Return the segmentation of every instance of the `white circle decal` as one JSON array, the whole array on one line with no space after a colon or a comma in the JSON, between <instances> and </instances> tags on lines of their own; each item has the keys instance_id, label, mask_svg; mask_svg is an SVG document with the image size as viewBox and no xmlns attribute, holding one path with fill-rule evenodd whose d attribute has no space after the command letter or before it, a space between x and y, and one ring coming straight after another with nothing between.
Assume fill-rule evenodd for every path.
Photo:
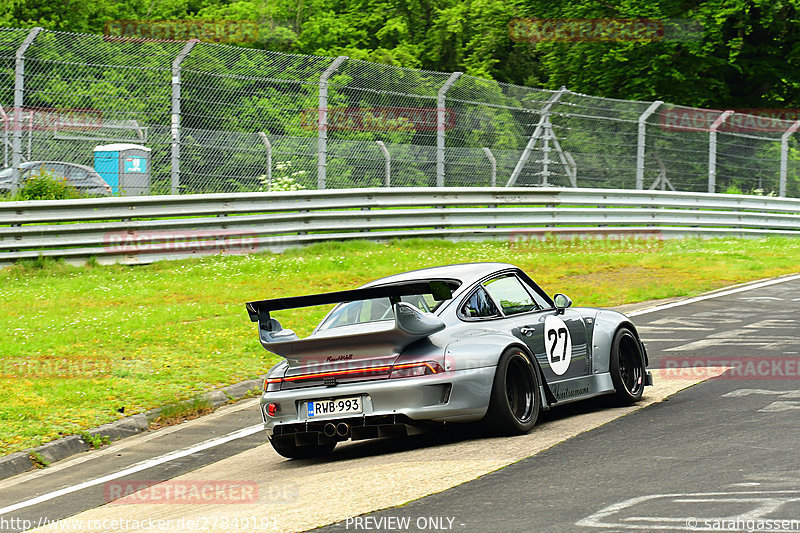
<instances>
[{"instance_id":1,"label":"white circle decal","mask_svg":"<svg viewBox=\"0 0 800 533\"><path fill-rule=\"evenodd\" d=\"M545 322L545 331L544 342L549 364L554 373L558 375L563 375L569 367L571 358L572 346L571 338L567 327L563 320L556 316L551 315L546 317Z\"/></svg>"}]
</instances>

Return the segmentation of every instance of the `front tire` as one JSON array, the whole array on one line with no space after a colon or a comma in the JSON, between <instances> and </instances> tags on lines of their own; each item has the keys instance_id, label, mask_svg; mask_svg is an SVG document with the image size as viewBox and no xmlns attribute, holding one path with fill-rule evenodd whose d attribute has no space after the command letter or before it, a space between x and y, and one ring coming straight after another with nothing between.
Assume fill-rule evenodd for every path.
<instances>
[{"instance_id":1,"label":"front tire","mask_svg":"<svg viewBox=\"0 0 800 533\"><path fill-rule=\"evenodd\" d=\"M316 445L298 446L292 442L288 442L283 439L276 439L270 436L269 441L277 453L284 457L292 459L302 459L322 457L331 453L336 445L335 441L326 444Z\"/></svg>"},{"instance_id":2,"label":"front tire","mask_svg":"<svg viewBox=\"0 0 800 533\"><path fill-rule=\"evenodd\" d=\"M634 333L628 327L620 327L616 333L613 340L610 357L610 371L615 390L615 397L621 404L631 404L641 399L645 384L645 367L644 358L640 344Z\"/></svg>"},{"instance_id":3,"label":"front tire","mask_svg":"<svg viewBox=\"0 0 800 533\"><path fill-rule=\"evenodd\" d=\"M494 378L489 407L484 419L485 425L494 433L506 435L519 435L529 432L536 423L541 406L540 385L538 373L527 354L518 348L510 348L503 353L498 363Z\"/></svg>"}]
</instances>

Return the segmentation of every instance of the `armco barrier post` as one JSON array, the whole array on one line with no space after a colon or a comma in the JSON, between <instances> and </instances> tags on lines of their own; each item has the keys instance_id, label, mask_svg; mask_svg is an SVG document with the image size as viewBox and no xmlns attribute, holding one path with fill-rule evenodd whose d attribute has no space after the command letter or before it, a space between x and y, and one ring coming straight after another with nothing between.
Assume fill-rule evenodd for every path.
<instances>
[{"instance_id":1,"label":"armco barrier post","mask_svg":"<svg viewBox=\"0 0 800 533\"><path fill-rule=\"evenodd\" d=\"M181 107L181 63L188 56L192 49L199 41L198 39L192 39L185 45L172 64L172 74L171 83L172 87L171 110L171 194L178 194L180 182L180 155L181 133L180 129Z\"/></svg>"},{"instance_id":2,"label":"armco barrier post","mask_svg":"<svg viewBox=\"0 0 800 533\"><path fill-rule=\"evenodd\" d=\"M31 30L26 38L17 50L15 56L14 99L14 107L12 111L12 174L11 193L16 192L21 178L20 174L22 159L22 111L24 104L25 54L38 34L44 29L40 27L36 27Z\"/></svg>"},{"instance_id":3,"label":"armco barrier post","mask_svg":"<svg viewBox=\"0 0 800 533\"><path fill-rule=\"evenodd\" d=\"M319 98L318 121L318 189L322 190L326 188L327 147L328 109L327 110L328 84L328 78L349 58L346 56L338 56L321 75L319 81Z\"/></svg>"},{"instance_id":4,"label":"armco barrier post","mask_svg":"<svg viewBox=\"0 0 800 533\"><path fill-rule=\"evenodd\" d=\"M439 89L437 93L437 163L436 165L437 187L443 187L445 183L445 138L446 116L445 97L446 93L449 89L463 73L461 72L453 72L443 85Z\"/></svg>"}]
</instances>

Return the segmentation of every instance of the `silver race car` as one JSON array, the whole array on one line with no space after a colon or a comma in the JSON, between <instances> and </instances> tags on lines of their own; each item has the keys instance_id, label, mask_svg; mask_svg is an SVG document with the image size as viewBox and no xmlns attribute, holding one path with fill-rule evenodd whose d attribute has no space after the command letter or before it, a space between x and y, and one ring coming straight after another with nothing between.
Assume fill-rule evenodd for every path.
<instances>
[{"instance_id":1,"label":"silver race car","mask_svg":"<svg viewBox=\"0 0 800 533\"><path fill-rule=\"evenodd\" d=\"M329 454L339 441L406 435L440 423L479 421L496 434L519 434L531 431L541 410L609 393L625 404L639 400L645 386L652 384L646 351L631 320L619 312L590 308L572 308L571 298L559 293L551 299L523 270L506 263L471 263L429 268L386 277L354 290L247 302L250 319L257 323L262 346L285 359L269 370L260 404L267 435L276 452L288 458L305 458ZM308 337L301 339L269 315L273 311L337 303Z\"/></svg>"}]
</instances>

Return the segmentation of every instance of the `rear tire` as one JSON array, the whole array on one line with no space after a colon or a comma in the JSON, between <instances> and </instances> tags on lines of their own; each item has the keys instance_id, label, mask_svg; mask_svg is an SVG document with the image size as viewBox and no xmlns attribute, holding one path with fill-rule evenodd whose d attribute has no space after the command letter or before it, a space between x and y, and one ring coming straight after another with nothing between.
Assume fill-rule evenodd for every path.
<instances>
[{"instance_id":1,"label":"rear tire","mask_svg":"<svg viewBox=\"0 0 800 533\"><path fill-rule=\"evenodd\" d=\"M518 348L509 348L502 355L498 363L494 378L489 408L483 420L486 427L494 433L506 435L517 435L528 433L534 426L537 420L541 406L540 385L538 373L527 354Z\"/></svg>"},{"instance_id":2,"label":"rear tire","mask_svg":"<svg viewBox=\"0 0 800 533\"><path fill-rule=\"evenodd\" d=\"M628 328L623 326L618 329L614 337L612 345L609 364L611 376L615 389L615 399L621 404L631 404L641 399L645 384L645 367L644 358L640 344L634 333Z\"/></svg>"},{"instance_id":3,"label":"rear tire","mask_svg":"<svg viewBox=\"0 0 800 533\"><path fill-rule=\"evenodd\" d=\"M328 455L332 452L336 445L336 441L321 445L316 445L298 446L292 443L288 443L283 440L270 437L269 441L277 453L284 457L292 459L303 459L321 457Z\"/></svg>"}]
</instances>

